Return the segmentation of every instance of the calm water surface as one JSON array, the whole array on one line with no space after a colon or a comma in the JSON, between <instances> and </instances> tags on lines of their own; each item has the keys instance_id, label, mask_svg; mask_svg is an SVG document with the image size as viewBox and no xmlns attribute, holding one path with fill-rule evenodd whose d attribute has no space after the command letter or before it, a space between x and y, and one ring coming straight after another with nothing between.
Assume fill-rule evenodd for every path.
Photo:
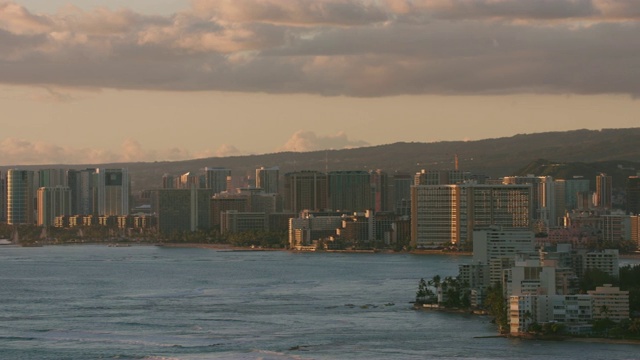
<instances>
[{"instance_id":1,"label":"calm water surface","mask_svg":"<svg viewBox=\"0 0 640 360\"><path fill-rule=\"evenodd\" d=\"M414 298L419 277L456 275L458 264L469 261L468 257L440 256L420 256L405 254L296 254L285 252L233 252L197 249L142 247L69 246L34 248L0 248L0 359L513 359L640 359L640 346L568 342L542 342L478 337L496 335L496 330L487 317L414 311L408 303Z\"/></svg>"}]
</instances>

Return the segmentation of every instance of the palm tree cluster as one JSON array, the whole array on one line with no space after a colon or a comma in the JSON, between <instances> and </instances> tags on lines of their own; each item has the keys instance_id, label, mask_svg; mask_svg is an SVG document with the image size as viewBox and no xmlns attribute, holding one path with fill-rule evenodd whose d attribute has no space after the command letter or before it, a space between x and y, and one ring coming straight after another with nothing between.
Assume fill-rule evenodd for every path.
<instances>
[{"instance_id":1,"label":"palm tree cluster","mask_svg":"<svg viewBox=\"0 0 640 360\"><path fill-rule=\"evenodd\" d=\"M418 289L416 293L416 304L435 304L447 308L470 308L470 290L468 284L464 283L457 277L445 277L443 281L440 275L436 275L427 282L422 278L419 282Z\"/></svg>"}]
</instances>

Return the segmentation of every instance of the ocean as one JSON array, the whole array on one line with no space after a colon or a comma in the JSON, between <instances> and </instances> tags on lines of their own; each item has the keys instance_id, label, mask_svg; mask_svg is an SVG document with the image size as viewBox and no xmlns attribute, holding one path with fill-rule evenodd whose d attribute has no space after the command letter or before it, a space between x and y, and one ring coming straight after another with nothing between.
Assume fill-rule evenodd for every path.
<instances>
[{"instance_id":1,"label":"ocean","mask_svg":"<svg viewBox=\"0 0 640 360\"><path fill-rule=\"evenodd\" d=\"M166 248L150 246L114 247L85 245L30 248L0 247L0 359L335 359L640 359L640 345L572 342L530 341L492 337L497 330L488 317L413 310L412 304L420 277L456 276L458 264L470 261L469 257L399 254L296 253L275 251L223 251L189 248Z\"/></svg>"}]
</instances>

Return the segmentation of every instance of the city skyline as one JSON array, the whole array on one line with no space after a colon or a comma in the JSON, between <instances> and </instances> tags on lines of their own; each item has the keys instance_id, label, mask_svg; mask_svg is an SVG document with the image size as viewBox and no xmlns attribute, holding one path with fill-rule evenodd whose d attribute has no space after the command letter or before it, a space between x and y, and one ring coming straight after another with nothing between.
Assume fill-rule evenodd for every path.
<instances>
[{"instance_id":1,"label":"city skyline","mask_svg":"<svg viewBox=\"0 0 640 360\"><path fill-rule=\"evenodd\" d=\"M426 142L483 139L549 131L639 127L638 74L634 61L640 54L637 34L640 6L631 2L583 1L527 2L515 0L491 1L373 1L341 0L319 1L147 1L36 1L0 1L0 46L7 51L0 55L0 105L4 112L0 145L0 165L33 165L175 160L208 157L347 148L407 141Z\"/></svg>"}]
</instances>

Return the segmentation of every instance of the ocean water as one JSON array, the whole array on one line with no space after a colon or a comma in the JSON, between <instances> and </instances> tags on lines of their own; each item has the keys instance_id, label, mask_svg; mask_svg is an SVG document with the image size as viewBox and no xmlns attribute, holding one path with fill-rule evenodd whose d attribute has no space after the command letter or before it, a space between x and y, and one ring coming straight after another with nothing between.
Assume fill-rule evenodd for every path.
<instances>
[{"instance_id":1,"label":"ocean water","mask_svg":"<svg viewBox=\"0 0 640 360\"><path fill-rule=\"evenodd\" d=\"M186 248L79 246L59 246L36 248L0 247L0 359L513 359L640 359L640 346L596 343L526 341L501 338L482 338L497 334L488 317L412 310L411 305L420 277L456 275L458 264L470 261L468 257L397 254L336 254L242 251L238 252Z\"/></svg>"}]
</instances>

